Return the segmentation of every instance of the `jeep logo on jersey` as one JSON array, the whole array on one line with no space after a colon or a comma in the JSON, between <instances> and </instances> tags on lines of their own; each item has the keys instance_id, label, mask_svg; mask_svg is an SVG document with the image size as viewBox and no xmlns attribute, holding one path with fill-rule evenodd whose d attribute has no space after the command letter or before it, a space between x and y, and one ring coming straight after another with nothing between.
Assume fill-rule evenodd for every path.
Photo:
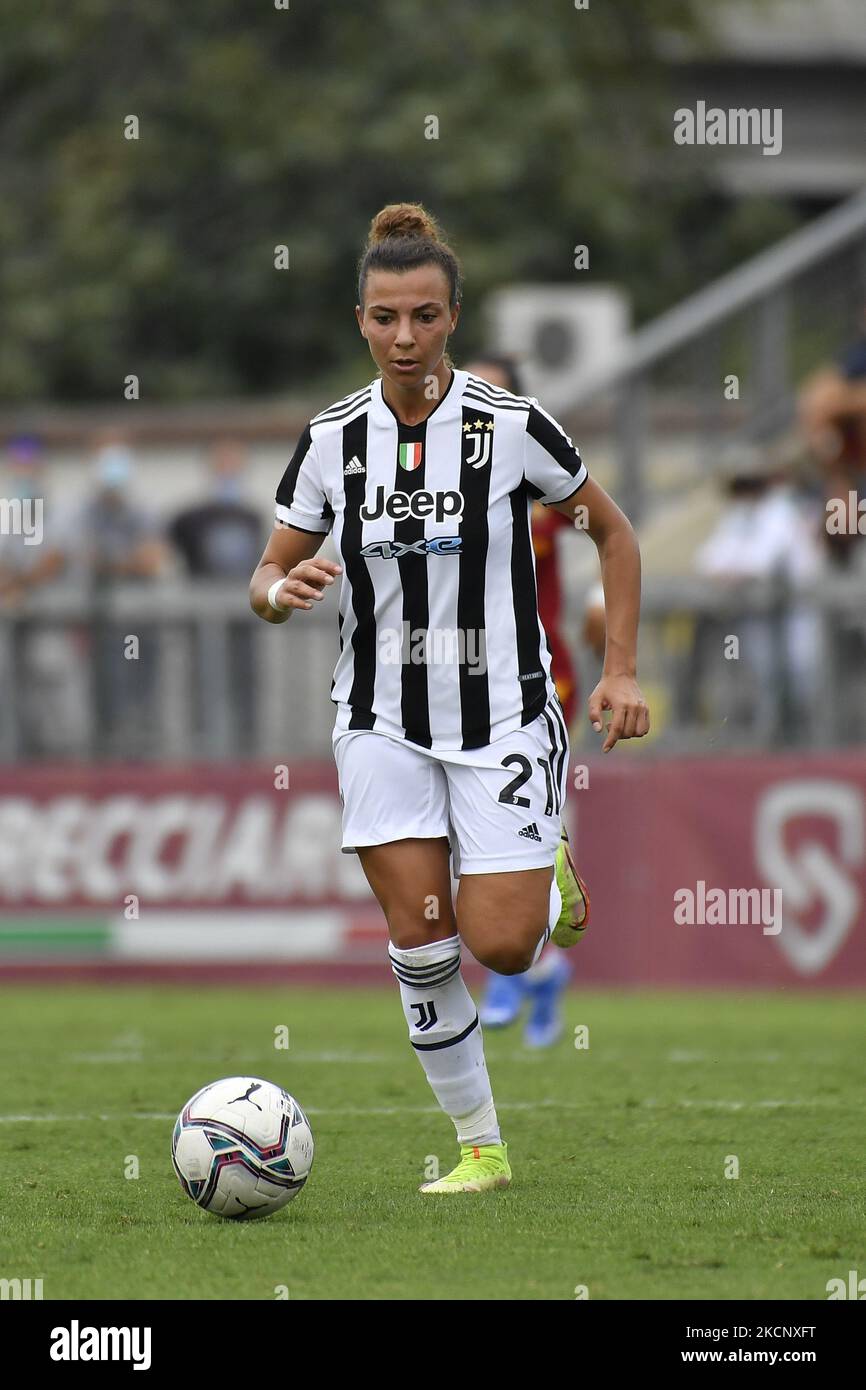
<instances>
[{"instance_id":1,"label":"jeep logo on jersey","mask_svg":"<svg viewBox=\"0 0 866 1390\"><path fill-rule=\"evenodd\" d=\"M397 520L409 518L421 519L432 516L437 522L463 517L464 499L461 492L453 490L432 492L421 490L411 493L399 491L387 494L383 485L378 485L375 490L373 504L366 503L360 507L360 518L365 521L377 520L385 516Z\"/></svg>"},{"instance_id":2,"label":"jeep logo on jersey","mask_svg":"<svg viewBox=\"0 0 866 1390\"><path fill-rule=\"evenodd\" d=\"M360 555L365 557L386 559L399 558L407 554L417 554L421 555L432 554L439 555L458 554L462 553L462 536L440 536L431 538L419 538L413 541L386 540L371 542L361 548Z\"/></svg>"}]
</instances>

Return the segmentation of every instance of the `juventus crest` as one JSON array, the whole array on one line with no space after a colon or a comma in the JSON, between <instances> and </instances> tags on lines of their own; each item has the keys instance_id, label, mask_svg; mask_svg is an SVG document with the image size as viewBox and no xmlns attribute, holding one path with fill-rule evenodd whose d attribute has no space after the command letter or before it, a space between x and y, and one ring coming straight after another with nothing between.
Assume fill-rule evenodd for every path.
<instances>
[{"instance_id":1,"label":"juventus crest","mask_svg":"<svg viewBox=\"0 0 866 1390\"><path fill-rule=\"evenodd\" d=\"M493 421L477 419L464 424L464 462L477 470L489 462L492 450Z\"/></svg>"}]
</instances>

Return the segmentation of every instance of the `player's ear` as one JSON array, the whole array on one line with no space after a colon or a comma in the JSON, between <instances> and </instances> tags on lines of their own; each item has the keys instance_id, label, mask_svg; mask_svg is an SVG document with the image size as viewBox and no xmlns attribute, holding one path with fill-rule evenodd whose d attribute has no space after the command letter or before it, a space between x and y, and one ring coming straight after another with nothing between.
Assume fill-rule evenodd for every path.
<instances>
[{"instance_id":1,"label":"player's ear","mask_svg":"<svg viewBox=\"0 0 866 1390\"><path fill-rule=\"evenodd\" d=\"M366 335L363 324L363 317L361 309L359 305L355 305L355 309L356 317L362 336L366 338Z\"/></svg>"}]
</instances>

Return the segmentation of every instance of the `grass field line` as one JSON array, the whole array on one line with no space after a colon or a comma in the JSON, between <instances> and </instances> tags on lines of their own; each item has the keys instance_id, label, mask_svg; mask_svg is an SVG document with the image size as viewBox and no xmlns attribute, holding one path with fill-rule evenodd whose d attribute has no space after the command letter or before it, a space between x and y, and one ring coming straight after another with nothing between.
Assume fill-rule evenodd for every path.
<instances>
[{"instance_id":1,"label":"grass field line","mask_svg":"<svg viewBox=\"0 0 866 1390\"><path fill-rule=\"evenodd\" d=\"M348 1051L314 1051L306 1052L293 1049L272 1049L268 1051L233 1053L230 1061L233 1066L251 1062L260 1063L273 1057L275 1053L288 1055L293 1062L307 1063L386 1065L394 1062L394 1053L361 1053ZM105 1063L143 1062L145 1058L143 1051L116 1051L71 1053L66 1057L69 1061L97 1065ZM226 1061L223 1053L213 1052L209 1053L185 1053L188 1060L199 1062L214 1061ZM146 1061L151 1062L176 1060L176 1053L171 1051L158 1052L148 1051Z\"/></svg>"},{"instance_id":2,"label":"grass field line","mask_svg":"<svg viewBox=\"0 0 866 1390\"><path fill-rule=\"evenodd\" d=\"M704 1051L676 1049L666 1053L665 1060L672 1063L701 1063L718 1060L720 1054L714 1054ZM777 1051L771 1051L738 1053L724 1052L725 1060L739 1062L757 1062L774 1063L782 1060L782 1054Z\"/></svg>"},{"instance_id":3,"label":"grass field line","mask_svg":"<svg viewBox=\"0 0 866 1390\"><path fill-rule=\"evenodd\" d=\"M199 1062L223 1062L234 1067L267 1062L277 1052L284 1054L293 1062L304 1064L321 1064L386 1065L393 1062L395 1053L355 1052L348 1050L303 1050L288 1048L233 1053L229 1061L221 1051L186 1053L188 1060ZM67 1061L88 1065L119 1064L176 1060L176 1052L135 1049L110 1049L102 1051L84 1051L67 1054ZM521 1050L491 1053L494 1061L539 1065L548 1061L550 1055L539 1049L525 1048ZM674 1050L665 1054L663 1061L675 1064L696 1064L721 1061L722 1055L702 1051ZM731 1064L756 1063L775 1063L783 1060L783 1054L769 1051L734 1053L726 1050L722 1060ZM634 1056L627 1050L606 1048L602 1051L597 1048L593 1060L603 1062L616 1062ZM808 1059L811 1064L838 1061L836 1054L817 1054L809 1052Z\"/></svg>"},{"instance_id":4,"label":"grass field line","mask_svg":"<svg viewBox=\"0 0 866 1390\"><path fill-rule=\"evenodd\" d=\"M144 1055L140 1052L106 1052L102 1053L95 1052L91 1053L73 1053L68 1055L67 1061L97 1065L129 1062L139 1063L144 1061Z\"/></svg>"},{"instance_id":5,"label":"grass field line","mask_svg":"<svg viewBox=\"0 0 866 1390\"><path fill-rule=\"evenodd\" d=\"M838 1104L826 1098L802 1099L770 1099L751 1101L741 1101L682 1098L667 1101L647 1098L640 1102L641 1107L654 1109L677 1108L692 1108L729 1111L818 1107ZM140 1112L117 1111L97 1113L0 1114L0 1124L111 1122L121 1120L174 1122L177 1112ZM437 1105L362 1107L347 1106L329 1107L304 1107L307 1114L320 1116L383 1117L416 1114L441 1114ZM497 1110L526 1111L558 1109L573 1111L599 1110L599 1103L595 1100L574 1101L549 1098L529 1101L496 1101Z\"/></svg>"}]
</instances>

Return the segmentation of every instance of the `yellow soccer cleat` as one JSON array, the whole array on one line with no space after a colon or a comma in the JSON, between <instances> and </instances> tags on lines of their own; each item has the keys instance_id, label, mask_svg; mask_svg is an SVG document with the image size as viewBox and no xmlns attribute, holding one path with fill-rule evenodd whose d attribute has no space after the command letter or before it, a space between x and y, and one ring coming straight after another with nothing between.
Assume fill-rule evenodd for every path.
<instances>
[{"instance_id":1,"label":"yellow soccer cleat","mask_svg":"<svg viewBox=\"0 0 866 1390\"><path fill-rule=\"evenodd\" d=\"M461 1144L461 1159L457 1166L443 1178L422 1185L418 1191L427 1194L466 1192L476 1193L508 1186L511 1180L511 1171L507 1157L507 1143L484 1146Z\"/></svg>"},{"instance_id":2,"label":"yellow soccer cleat","mask_svg":"<svg viewBox=\"0 0 866 1390\"><path fill-rule=\"evenodd\" d=\"M590 901L587 887L577 871L571 852L566 831L563 826L555 861L556 881L562 897L562 909L558 920L551 934L551 940L560 948L568 948L576 944L582 937L589 921Z\"/></svg>"}]
</instances>

